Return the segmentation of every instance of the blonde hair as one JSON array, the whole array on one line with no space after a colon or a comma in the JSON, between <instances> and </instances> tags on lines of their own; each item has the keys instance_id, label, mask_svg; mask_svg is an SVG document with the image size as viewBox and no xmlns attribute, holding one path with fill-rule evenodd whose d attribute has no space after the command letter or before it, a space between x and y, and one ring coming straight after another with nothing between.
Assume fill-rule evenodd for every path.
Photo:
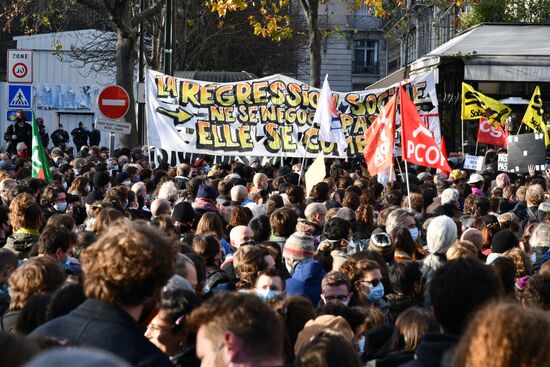
<instances>
[{"instance_id":1,"label":"blonde hair","mask_svg":"<svg viewBox=\"0 0 550 367\"><path fill-rule=\"evenodd\" d=\"M464 240L456 240L452 246L447 250L446 255L448 261L465 258L478 258L478 250L476 246L470 241Z\"/></svg>"}]
</instances>

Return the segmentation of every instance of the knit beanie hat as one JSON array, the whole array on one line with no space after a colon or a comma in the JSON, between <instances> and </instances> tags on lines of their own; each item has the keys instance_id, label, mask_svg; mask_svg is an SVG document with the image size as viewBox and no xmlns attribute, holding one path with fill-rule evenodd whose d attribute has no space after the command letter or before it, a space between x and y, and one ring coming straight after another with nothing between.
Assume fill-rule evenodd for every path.
<instances>
[{"instance_id":1,"label":"knit beanie hat","mask_svg":"<svg viewBox=\"0 0 550 367\"><path fill-rule=\"evenodd\" d=\"M384 232L379 232L371 235L369 243L369 248L379 254L385 257L392 255L395 249L395 245L392 242L388 234Z\"/></svg>"},{"instance_id":2,"label":"knit beanie hat","mask_svg":"<svg viewBox=\"0 0 550 367\"><path fill-rule=\"evenodd\" d=\"M302 261L309 258L312 258L314 254L314 237L298 232L294 232L286 241L283 250L283 256L284 258Z\"/></svg>"},{"instance_id":3,"label":"knit beanie hat","mask_svg":"<svg viewBox=\"0 0 550 367\"><path fill-rule=\"evenodd\" d=\"M503 253L519 245L519 240L513 232L506 230L501 230L495 234L492 238L491 245L491 249L493 253Z\"/></svg>"},{"instance_id":4,"label":"knit beanie hat","mask_svg":"<svg viewBox=\"0 0 550 367\"><path fill-rule=\"evenodd\" d=\"M206 185L200 185L197 194L197 198L203 198L212 200L216 200L217 196L217 192L216 189L210 186Z\"/></svg>"}]
</instances>

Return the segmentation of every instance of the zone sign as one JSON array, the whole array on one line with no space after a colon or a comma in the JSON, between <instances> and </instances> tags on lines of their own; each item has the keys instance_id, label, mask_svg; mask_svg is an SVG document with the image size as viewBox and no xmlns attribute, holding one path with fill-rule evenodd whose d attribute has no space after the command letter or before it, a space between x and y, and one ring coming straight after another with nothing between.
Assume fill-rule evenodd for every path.
<instances>
[{"instance_id":1,"label":"zone sign","mask_svg":"<svg viewBox=\"0 0 550 367\"><path fill-rule=\"evenodd\" d=\"M9 83L32 83L33 79L32 71L33 61L33 51L26 50L11 49L7 51L7 76Z\"/></svg>"}]
</instances>

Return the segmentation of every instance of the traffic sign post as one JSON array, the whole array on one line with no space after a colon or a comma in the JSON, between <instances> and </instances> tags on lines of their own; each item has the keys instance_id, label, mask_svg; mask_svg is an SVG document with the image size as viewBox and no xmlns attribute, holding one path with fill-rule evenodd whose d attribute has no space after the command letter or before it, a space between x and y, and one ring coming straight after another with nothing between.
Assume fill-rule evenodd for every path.
<instances>
[{"instance_id":1,"label":"traffic sign post","mask_svg":"<svg viewBox=\"0 0 550 367\"><path fill-rule=\"evenodd\" d=\"M123 121L111 120L107 119L97 118L96 121L95 126L98 130L111 133L118 133L127 135L131 133L131 124Z\"/></svg>"},{"instance_id":2,"label":"traffic sign post","mask_svg":"<svg viewBox=\"0 0 550 367\"><path fill-rule=\"evenodd\" d=\"M7 51L7 81L10 83L32 83L33 79L32 66L33 68L33 52L30 50L24 50L12 49Z\"/></svg>"},{"instance_id":3,"label":"traffic sign post","mask_svg":"<svg viewBox=\"0 0 550 367\"><path fill-rule=\"evenodd\" d=\"M8 84L8 99L7 104L9 109L32 109L32 85L28 85Z\"/></svg>"},{"instance_id":4,"label":"traffic sign post","mask_svg":"<svg viewBox=\"0 0 550 367\"><path fill-rule=\"evenodd\" d=\"M99 93L98 100L98 105L99 111L104 117L108 119L115 120L123 117L128 112L129 106L129 96L127 92L121 86L112 85L105 88Z\"/></svg>"}]
</instances>

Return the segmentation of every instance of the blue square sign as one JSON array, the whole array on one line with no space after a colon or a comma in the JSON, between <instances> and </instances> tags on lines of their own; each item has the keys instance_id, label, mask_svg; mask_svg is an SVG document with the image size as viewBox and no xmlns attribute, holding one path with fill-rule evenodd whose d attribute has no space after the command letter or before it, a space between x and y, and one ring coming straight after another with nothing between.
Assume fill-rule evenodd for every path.
<instances>
[{"instance_id":1,"label":"blue square sign","mask_svg":"<svg viewBox=\"0 0 550 367\"><path fill-rule=\"evenodd\" d=\"M10 84L8 88L8 108L19 109L32 109L32 85L16 85Z\"/></svg>"}]
</instances>

